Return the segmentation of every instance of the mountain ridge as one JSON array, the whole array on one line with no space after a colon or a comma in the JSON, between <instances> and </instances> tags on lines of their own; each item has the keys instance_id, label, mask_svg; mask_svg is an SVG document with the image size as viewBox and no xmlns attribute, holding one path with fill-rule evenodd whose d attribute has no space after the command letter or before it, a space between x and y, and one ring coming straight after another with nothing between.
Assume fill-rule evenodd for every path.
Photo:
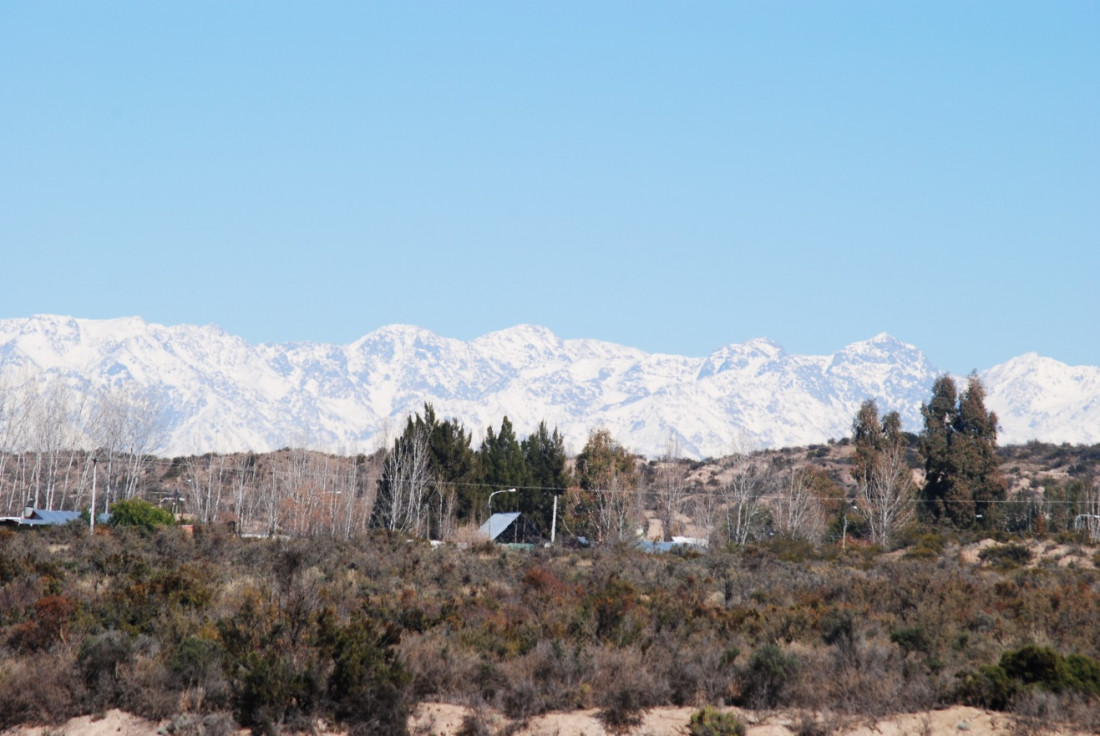
<instances>
[{"instance_id":1,"label":"mountain ridge","mask_svg":"<svg viewBox=\"0 0 1100 736\"><path fill-rule=\"evenodd\" d=\"M30 374L40 383L59 378L76 390L91 393L108 387L131 386L155 393L168 413L168 439L160 451L174 455L241 450L266 451L290 444L343 452L370 451L391 440L409 414L432 402L439 416L457 419L478 439L507 414L521 437L543 420L561 430L571 451L578 452L590 430L603 425L629 449L652 457L663 453L671 437L689 457L721 456L738 449L812 444L847 435L859 402L874 397L883 411L898 409L907 429L919 430L921 405L939 372L919 349L884 332L823 356L789 354L775 341L764 337L722 346L701 358L654 353L595 339L563 339L539 325L519 324L463 342L411 325L383 325L346 345L306 342L253 344L214 325L161 325L136 317L94 320L54 315L0 320L0 379ZM1029 441L1100 443L1100 367L1066 365L1030 352L982 372L989 407L999 414L1004 445Z\"/></svg>"}]
</instances>

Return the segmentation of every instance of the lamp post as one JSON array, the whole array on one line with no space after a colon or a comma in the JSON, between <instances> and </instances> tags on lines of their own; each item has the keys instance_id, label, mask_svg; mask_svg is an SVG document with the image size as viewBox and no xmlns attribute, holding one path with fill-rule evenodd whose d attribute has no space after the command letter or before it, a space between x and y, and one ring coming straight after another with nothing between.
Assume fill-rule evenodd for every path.
<instances>
[{"instance_id":1,"label":"lamp post","mask_svg":"<svg viewBox=\"0 0 1100 736\"><path fill-rule=\"evenodd\" d=\"M514 493L518 492L516 488L512 488L510 489L500 490L490 493L488 498L487 507L489 512L490 518L492 515L491 507L492 497L500 493Z\"/></svg>"}]
</instances>

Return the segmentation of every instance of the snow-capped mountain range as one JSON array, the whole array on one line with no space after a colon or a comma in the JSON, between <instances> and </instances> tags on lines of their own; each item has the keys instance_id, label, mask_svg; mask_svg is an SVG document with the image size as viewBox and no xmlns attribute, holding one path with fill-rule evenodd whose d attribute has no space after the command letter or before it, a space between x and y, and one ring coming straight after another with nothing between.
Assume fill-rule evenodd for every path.
<instances>
[{"instance_id":1,"label":"snow-capped mountain range","mask_svg":"<svg viewBox=\"0 0 1100 736\"><path fill-rule=\"evenodd\" d=\"M704 358L657 354L598 340L562 340L543 327L521 325L467 341L445 338L415 326L389 325L345 346L314 343L251 344L214 326L164 326L133 318L97 320L43 315L0 321L0 381L61 379L80 393L92 395L107 387L130 386L154 393L167 413L167 437L157 454L178 455L301 446L345 453L375 450L402 430L406 416L432 402L438 417L456 419L473 432L475 443L506 414L522 438L543 420L561 430L572 453L581 449L590 430L602 426L629 449L652 457L664 453L672 436L685 457L722 456L737 449L805 445L847 436L859 403L874 397L882 411L899 410L908 429L921 427L919 408L939 372L916 347L883 333L825 356L791 355L774 342L763 338L723 347ZM1100 367L1073 367L1030 353L983 372L988 405L1001 417L1001 444L1039 440L1090 444L1100 442Z\"/></svg>"}]
</instances>

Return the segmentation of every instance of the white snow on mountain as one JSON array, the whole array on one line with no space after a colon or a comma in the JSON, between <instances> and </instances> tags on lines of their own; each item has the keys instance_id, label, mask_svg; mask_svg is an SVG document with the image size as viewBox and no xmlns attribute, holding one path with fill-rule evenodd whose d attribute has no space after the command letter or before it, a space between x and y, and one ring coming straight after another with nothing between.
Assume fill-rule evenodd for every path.
<instances>
[{"instance_id":1,"label":"white snow on mountain","mask_svg":"<svg viewBox=\"0 0 1100 736\"><path fill-rule=\"evenodd\" d=\"M1052 359L1030 353L1012 359L985 372L981 376L987 389L987 406L997 414L1001 428L1000 438L1003 442L1018 443L1034 440L1057 443L1090 444L1100 443L1100 366L1069 366Z\"/></svg>"},{"instance_id":2,"label":"white snow on mountain","mask_svg":"<svg viewBox=\"0 0 1100 736\"><path fill-rule=\"evenodd\" d=\"M438 416L457 419L474 433L475 442L507 414L521 436L534 430L540 420L562 431L572 452L580 450L590 430L603 425L625 446L649 456L660 455L674 437L683 453L693 457L721 456L737 449L811 444L846 436L860 402L874 397L882 411L899 410L907 429L920 429L920 409L938 372L919 350L884 333L825 356L790 355L772 340L756 339L723 347L703 358L657 354L598 340L562 340L546 328L524 324L467 341L445 338L414 326L390 325L345 346L315 343L251 344L214 326L162 326L135 318L91 320L41 315L0 321L0 377L10 385L29 376L43 385L59 378L79 392L93 396L107 387L130 386L153 392L166 408L170 433L159 454L174 455L305 446L337 452L374 451L401 431L406 416L432 402ZM1072 367L1033 354L1020 357L982 373L990 407L1000 415L1002 444L1031 440L1100 443L1100 367Z\"/></svg>"}]
</instances>

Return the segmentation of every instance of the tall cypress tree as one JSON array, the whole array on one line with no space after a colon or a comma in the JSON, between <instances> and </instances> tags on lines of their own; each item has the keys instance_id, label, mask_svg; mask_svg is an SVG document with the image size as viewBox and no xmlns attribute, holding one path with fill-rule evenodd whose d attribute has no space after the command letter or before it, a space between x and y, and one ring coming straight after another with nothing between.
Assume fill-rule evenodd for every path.
<instances>
[{"instance_id":1,"label":"tall cypress tree","mask_svg":"<svg viewBox=\"0 0 1100 736\"><path fill-rule=\"evenodd\" d=\"M489 426L480 450L481 480L486 499L491 491L513 487L520 489L528 484L528 474L523 452L510 421L506 415L502 421L499 433L494 433L493 428ZM518 490L516 494L501 494L499 505L493 511L506 511L518 509L521 500L515 497L523 492Z\"/></svg>"},{"instance_id":2,"label":"tall cypress tree","mask_svg":"<svg viewBox=\"0 0 1100 736\"><path fill-rule=\"evenodd\" d=\"M441 423L435 424L429 436L432 458L443 493L453 494L455 501L455 512L459 520L469 519L481 496L478 484L480 473L478 457L471 444L471 433L465 430L457 420L448 419Z\"/></svg>"},{"instance_id":3,"label":"tall cypress tree","mask_svg":"<svg viewBox=\"0 0 1100 736\"><path fill-rule=\"evenodd\" d=\"M529 515L546 536L550 534L554 496L562 494L570 483L563 437L556 428L551 433L543 420L535 432L524 439L521 445L528 473L529 490L521 494L521 511Z\"/></svg>"}]
</instances>

